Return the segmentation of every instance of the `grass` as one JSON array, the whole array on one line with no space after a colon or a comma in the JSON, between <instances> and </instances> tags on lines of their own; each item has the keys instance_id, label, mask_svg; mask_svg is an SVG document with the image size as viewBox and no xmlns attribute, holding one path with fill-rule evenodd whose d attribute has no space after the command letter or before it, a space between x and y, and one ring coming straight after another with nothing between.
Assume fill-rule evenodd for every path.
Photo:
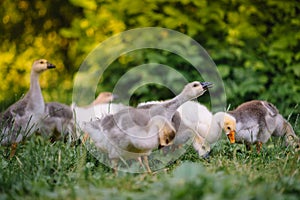
<instances>
[{"instance_id":1,"label":"grass","mask_svg":"<svg viewBox=\"0 0 300 200\"><path fill-rule=\"evenodd\" d=\"M273 139L266 144L259 155L254 151L248 152L243 145L230 145L228 141L224 139L219 141L214 147L209 160L200 159L191 147L178 159L167 166L168 170L160 170L155 175L143 174L136 174L121 172L116 178L111 169L101 163L87 151L83 145L76 146L60 141L52 143L40 136L34 135L18 147L15 158L7 159L9 148L0 147L0 199L155 199L273 199L298 199L300 191L300 152L296 152L292 149L284 146L281 139ZM295 132L299 133L299 126L296 122Z\"/></svg>"}]
</instances>

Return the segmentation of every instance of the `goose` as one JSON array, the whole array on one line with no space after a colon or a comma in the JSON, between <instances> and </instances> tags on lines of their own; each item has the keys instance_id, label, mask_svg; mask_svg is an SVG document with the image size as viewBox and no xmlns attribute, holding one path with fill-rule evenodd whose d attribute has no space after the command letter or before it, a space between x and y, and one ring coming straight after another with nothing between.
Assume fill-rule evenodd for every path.
<instances>
[{"instance_id":1,"label":"goose","mask_svg":"<svg viewBox=\"0 0 300 200\"><path fill-rule=\"evenodd\" d=\"M40 59L33 62L30 77L30 88L24 97L10 106L7 110L2 113L0 117L1 125L1 145L8 145L13 144L16 148L16 143L18 143L28 136L32 135L38 128L38 124L44 112L45 106L44 100L42 94L39 82L39 77L41 73L49 69L55 68L55 65L51 64L51 63L44 59Z\"/></svg>"},{"instance_id":2,"label":"goose","mask_svg":"<svg viewBox=\"0 0 300 200\"><path fill-rule=\"evenodd\" d=\"M206 107L198 102L194 101L188 101L183 104L177 109L177 114L175 114L172 120L173 125L177 132L174 141L174 146L180 146L186 143L189 139L194 138L193 142L193 146L196 151L200 157L206 157L211 149L211 145L218 141L221 135L223 129L231 143L235 142L234 138L236 126L236 121L234 117L224 112L218 112L213 115ZM162 102L152 102L154 101L141 104L141 105L150 104L158 104Z\"/></svg>"},{"instance_id":3,"label":"goose","mask_svg":"<svg viewBox=\"0 0 300 200\"><path fill-rule=\"evenodd\" d=\"M49 102L45 104L45 111L44 116L41 120L38 132L44 136L49 137L51 137L51 141L55 141L61 138L62 137L65 139L67 136L70 140L76 136L76 131L75 122L73 116L73 111L72 111L70 106L57 102Z\"/></svg>"},{"instance_id":4,"label":"goose","mask_svg":"<svg viewBox=\"0 0 300 200\"><path fill-rule=\"evenodd\" d=\"M87 132L97 148L104 152L108 153L108 156L111 161L112 167L117 175L118 159L139 159L141 163L140 156L148 156L154 148L170 145L175 135L175 130L171 124L169 123L167 119L161 116L155 116L148 121L144 119L148 117L142 112L133 108L129 108L128 110L123 110L113 115L107 115L102 119L98 119L94 121L83 123L84 129ZM151 173L147 157L144 157L144 163L148 172ZM122 128L118 126L114 123L115 120L122 121Z\"/></svg>"},{"instance_id":5,"label":"goose","mask_svg":"<svg viewBox=\"0 0 300 200\"><path fill-rule=\"evenodd\" d=\"M147 170L151 172L150 168L147 161L147 156L159 143L161 146L165 146L169 145L175 136L175 132L170 123L170 122L178 107L185 102L200 96L212 85L211 83L194 81L186 85L180 94L176 96L172 99L159 104L148 107L148 105L135 108L131 107L121 110L117 113L105 116L103 119L89 122L83 122L83 130L88 133L91 138L94 142L96 147L107 152L110 159L113 165L114 170L116 171L116 166L119 159L124 157L125 159L129 157L127 152L131 152L130 157L138 159L143 156ZM158 127L164 132L166 136L164 140L161 139L161 133L158 134L160 142L154 145L153 140L146 142L139 140L135 143L127 138L129 134L135 137L139 136L148 135L153 126L157 127L156 123L161 124L168 124L167 127L163 126ZM140 150L147 148L146 154L143 150L142 153L138 153ZM149 150L148 148L148 144L153 144ZM120 148L125 151L119 151ZM158 118L158 123L157 120L151 121ZM106 137L106 140L102 139Z\"/></svg>"},{"instance_id":6,"label":"goose","mask_svg":"<svg viewBox=\"0 0 300 200\"><path fill-rule=\"evenodd\" d=\"M71 109L73 112L76 122L80 127L83 121L84 122L90 121L96 118L101 118L109 114L113 114L125 108L127 108L128 107L120 103L119 104L111 103L113 100L117 98L117 95L113 94L110 92L101 92L94 101L90 104L86 106L81 107L77 106L74 102L73 104L72 102Z\"/></svg>"},{"instance_id":7,"label":"goose","mask_svg":"<svg viewBox=\"0 0 300 200\"><path fill-rule=\"evenodd\" d=\"M79 130L75 122L75 118L73 115L74 105L69 106L58 102L49 102L45 104L45 112L44 117L41 121L39 131L43 136L51 137L51 141L55 141L61 138L61 135L65 139L67 136L70 140L77 139L79 135ZM76 111L80 109L85 110L98 104L105 103L112 101L116 96L109 92L101 92L97 97L90 105L83 107L76 107Z\"/></svg>"},{"instance_id":8,"label":"goose","mask_svg":"<svg viewBox=\"0 0 300 200\"><path fill-rule=\"evenodd\" d=\"M78 106L74 103L72 103L71 108L75 122L77 128L77 125L82 131L82 126L84 121L85 122L91 121L95 119L99 119L109 114L113 114L123 109L127 108L128 107L120 103L118 104L114 103L110 103L115 99L119 97L118 96L110 92L101 92L94 101L90 104L86 106L80 107ZM77 130L76 134L77 138L81 138L80 139L83 144L87 141L88 137L88 133L85 133L81 136L79 132Z\"/></svg>"},{"instance_id":9,"label":"goose","mask_svg":"<svg viewBox=\"0 0 300 200\"><path fill-rule=\"evenodd\" d=\"M212 145L218 141L222 135L222 129L226 135L231 143L235 143L236 119L231 115L227 113L223 112L218 112L213 114L203 105L197 102L193 101L189 101L179 107L178 111L183 123L189 128L182 131L177 132L177 139L175 136L174 144L182 144L186 142L181 138L186 138L187 136L191 137L195 136L193 143L193 147L198 153L199 157L206 157L210 151Z\"/></svg>"},{"instance_id":10,"label":"goose","mask_svg":"<svg viewBox=\"0 0 300 200\"><path fill-rule=\"evenodd\" d=\"M299 138L295 133L290 123L281 115L276 107L271 103L266 101L260 100L253 100L244 103L238 106L235 110L229 111L229 114L235 117L237 121L237 131L235 139L237 143L244 143L247 150L251 150L251 145L255 143L256 147L257 153L260 153L263 144L269 140L271 136L281 136L285 137L286 145L292 145L299 149Z\"/></svg>"},{"instance_id":11,"label":"goose","mask_svg":"<svg viewBox=\"0 0 300 200\"><path fill-rule=\"evenodd\" d=\"M111 102L118 97L117 95L113 94L110 92L101 92L97 97L92 103L90 106L93 105L103 104Z\"/></svg>"}]
</instances>

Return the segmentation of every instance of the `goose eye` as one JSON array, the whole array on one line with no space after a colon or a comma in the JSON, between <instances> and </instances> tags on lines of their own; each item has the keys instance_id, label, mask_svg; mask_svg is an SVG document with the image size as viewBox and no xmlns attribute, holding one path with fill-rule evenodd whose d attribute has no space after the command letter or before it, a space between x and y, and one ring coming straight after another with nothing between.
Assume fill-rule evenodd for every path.
<instances>
[{"instance_id":1,"label":"goose eye","mask_svg":"<svg viewBox=\"0 0 300 200\"><path fill-rule=\"evenodd\" d=\"M193 86L194 87L198 87L200 85L198 83L194 83Z\"/></svg>"},{"instance_id":2,"label":"goose eye","mask_svg":"<svg viewBox=\"0 0 300 200\"><path fill-rule=\"evenodd\" d=\"M44 64L44 61L40 61L40 64Z\"/></svg>"},{"instance_id":3,"label":"goose eye","mask_svg":"<svg viewBox=\"0 0 300 200\"><path fill-rule=\"evenodd\" d=\"M231 129L228 125L227 130L231 130Z\"/></svg>"}]
</instances>

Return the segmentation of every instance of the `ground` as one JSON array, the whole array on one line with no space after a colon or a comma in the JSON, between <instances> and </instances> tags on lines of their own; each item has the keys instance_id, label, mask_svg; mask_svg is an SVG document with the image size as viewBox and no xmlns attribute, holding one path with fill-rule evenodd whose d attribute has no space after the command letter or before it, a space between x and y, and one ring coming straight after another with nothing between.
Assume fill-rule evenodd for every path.
<instances>
[{"instance_id":1,"label":"ground","mask_svg":"<svg viewBox=\"0 0 300 200\"><path fill-rule=\"evenodd\" d=\"M110 168L102 164L88 152L84 146L71 144L60 141L52 143L40 136L33 136L18 147L16 155L12 159L8 159L9 148L0 147L0 199L151 199L261 199L298 199L300 191L300 152L296 152L292 148L284 146L282 139L272 138L263 148L261 153L257 154L254 149L249 153L242 144L230 145L225 137L216 144L208 159L200 159L192 147L188 148L187 152L174 162L170 163L166 169L158 171L154 174L135 174L120 172L116 177Z\"/></svg>"}]
</instances>

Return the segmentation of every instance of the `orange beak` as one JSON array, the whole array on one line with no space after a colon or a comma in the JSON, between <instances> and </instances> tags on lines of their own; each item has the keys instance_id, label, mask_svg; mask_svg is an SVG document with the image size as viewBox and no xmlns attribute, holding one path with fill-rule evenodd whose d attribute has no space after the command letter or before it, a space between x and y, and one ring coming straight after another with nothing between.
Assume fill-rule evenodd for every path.
<instances>
[{"instance_id":1,"label":"orange beak","mask_svg":"<svg viewBox=\"0 0 300 200\"><path fill-rule=\"evenodd\" d=\"M235 131L230 131L228 135L227 136L231 144L235 143Z\"/></svg>"}]
</instances>

